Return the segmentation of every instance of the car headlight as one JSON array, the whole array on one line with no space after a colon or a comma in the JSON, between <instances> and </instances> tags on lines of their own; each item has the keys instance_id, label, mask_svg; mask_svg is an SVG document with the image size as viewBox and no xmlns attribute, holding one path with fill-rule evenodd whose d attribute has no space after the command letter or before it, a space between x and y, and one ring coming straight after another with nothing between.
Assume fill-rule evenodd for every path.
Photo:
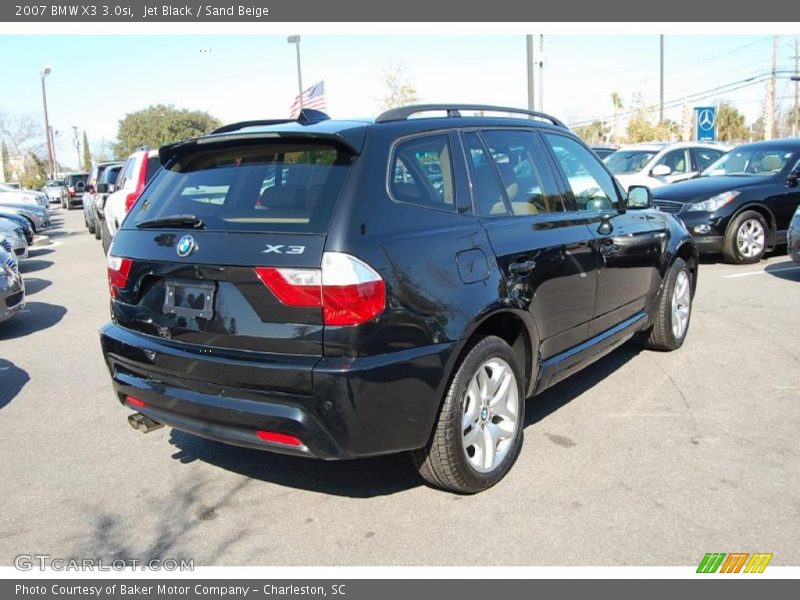
<instances>
[{"instance_id":1,"label":"car headlight","mask_svg":"<svg viewBox=\"0 0 800 600\"><path fill-rule=\"evenodd\" d=\"M693 204L689 207L688 211L698 211L713 212L732 201L741 194L739 191L726 191L701 202Z\"/></svg>"}]
</instances>

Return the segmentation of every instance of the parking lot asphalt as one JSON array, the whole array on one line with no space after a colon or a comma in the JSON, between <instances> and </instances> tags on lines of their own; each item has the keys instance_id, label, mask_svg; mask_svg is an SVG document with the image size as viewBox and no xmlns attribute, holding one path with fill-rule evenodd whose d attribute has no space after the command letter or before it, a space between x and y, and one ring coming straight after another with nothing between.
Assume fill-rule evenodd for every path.
<instances>
[{"instance_id":1,"label":"parking lot asphalt","mask_svg":"<svg viewBox=\"0 0 800 600\"><path fill-rule=\"evenodd\" d=\"M0 479L3 483L0 516L0 564L10 565L18 554L46 554L63 558L194 559L196 565L697 565L706 552L773 552L773 565L800 565L800 343L800 267L781 254L752 267L703 262L688 339L681 350L671 353L647 352L630 343L527 404L524 450L510 475L489 491L467 498L424 487L405 455L333 464L231 447L165 428L143 435L127 426L128 410L116 403L99 347L98 328L109 319L105 260L99 243L84 228L81 211L55 211L51 245L35 249L22 265L28 296L27 312L0 326Z\"/></svg>"}]
</instances>

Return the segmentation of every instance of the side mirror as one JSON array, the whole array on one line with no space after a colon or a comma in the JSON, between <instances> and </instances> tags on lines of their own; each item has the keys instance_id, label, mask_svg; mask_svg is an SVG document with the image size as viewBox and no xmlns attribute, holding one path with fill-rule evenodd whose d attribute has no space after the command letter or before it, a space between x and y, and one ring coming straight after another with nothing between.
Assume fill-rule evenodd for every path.
<instances>
[{"instance_id":1,"label":"side mirror","mask_svg":"<svg viewBox=\"0 0 800 600\"><path fill-rule=\"evenodd\" d=\"M672 169L667 165L663 164L659 164L654 167L651 171L651 175L655 177L664 177L669 175L672 173Z\"/></svg>"},{"instance_id":2,"label":"side mirror","mask_svg":"<svg viewBox=\"0 0 800 600\"><path fill-rule=\"evenodd\" d=\"M96 193L99 194L104 194L109 193L108 189L110 184L106 183L98 183L96 187Z\"/></svg>"},{"instance_id":3,"label":"side mirror","mask_svg":"<svg viewBox=\"0 0 800 600\"><path fill-rule=\"evenodd\" d=\"M798 185L798 181L800 181L800 167L791 171L787 177L787 186L794 187Z\"/></svg>"},{"instance_id":4,"label":"side mirror","mask_svg":"<svg viewBox=\"0 0 800 600\"><path fill-rule=\"evenodd\" d=\"M628 190L627 205L626 203L627 208L632 210L652 208L653 204L652 193L649 187L636 185L630 187Z\"/></svg>"}]
</instances>

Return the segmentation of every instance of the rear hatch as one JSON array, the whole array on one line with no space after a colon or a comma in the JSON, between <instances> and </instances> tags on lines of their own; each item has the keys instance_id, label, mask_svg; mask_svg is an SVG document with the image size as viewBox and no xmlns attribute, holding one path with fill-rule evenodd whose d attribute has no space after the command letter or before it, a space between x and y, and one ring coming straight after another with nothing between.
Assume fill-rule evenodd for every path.
<instances>
[{"instance_id":1,"label":"rear hatch","mask_svg":"<svg viewBox=\"0 0 800 600\"><path fill-rule=\"evenodd\" d=\"M124 328L160 338L170 345L202 347L217 356L241 357L243 352L316 357L323 355L323 311L319 295L320 271L327 229L336 203L355 158L354 152L332 141L291 139L231 140L209 144L196 144L164 160L165 164L138 199L115 238L109 254L109 276L113 321ZM297 381L301 389L311 384Z\"/></svg>"}]
</instances>

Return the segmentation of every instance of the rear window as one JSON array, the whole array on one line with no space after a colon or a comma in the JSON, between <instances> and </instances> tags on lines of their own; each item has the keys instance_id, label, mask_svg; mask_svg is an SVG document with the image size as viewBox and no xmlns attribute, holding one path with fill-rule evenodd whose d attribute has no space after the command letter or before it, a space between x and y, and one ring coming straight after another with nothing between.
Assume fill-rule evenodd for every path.
<instances>
[{"instance_id":1,"label":"rear window","mask_svg":"<svg viewBox=\"0 0 800 600\"><path fill-rule=\"evenodd\" d=\"M79 182L86 182L88 178L88 174L80 174L76 175L68 175L66 178L66 185L70 186L74 186Z\"/></svg>"},{"instance_id":2,"label":"rear window","mask_svg":"<svg viewBox=\"0 0 800 600\"><path fill-rule=\"evenodd\" d=\"M121 165L106 168L99 178L100 182L112 184L116 183L118 177L122 167Z\"/></svg>"},{"instance_id":3,"label":"rear window","mask_svg":"<svg viewBox=\"0 0 800 600\"><path fill-rule=\"evenodd\" d=\"M354 157L330 145L285 142L277 144L259 144L201 150L183 157L166 168L160 168L123 227L130 230L143 221L178 215L192 215L200 218L207 230L228 231L276 231L321 233L326 231L333 210Z\"/></svg>"}]
</instances>

